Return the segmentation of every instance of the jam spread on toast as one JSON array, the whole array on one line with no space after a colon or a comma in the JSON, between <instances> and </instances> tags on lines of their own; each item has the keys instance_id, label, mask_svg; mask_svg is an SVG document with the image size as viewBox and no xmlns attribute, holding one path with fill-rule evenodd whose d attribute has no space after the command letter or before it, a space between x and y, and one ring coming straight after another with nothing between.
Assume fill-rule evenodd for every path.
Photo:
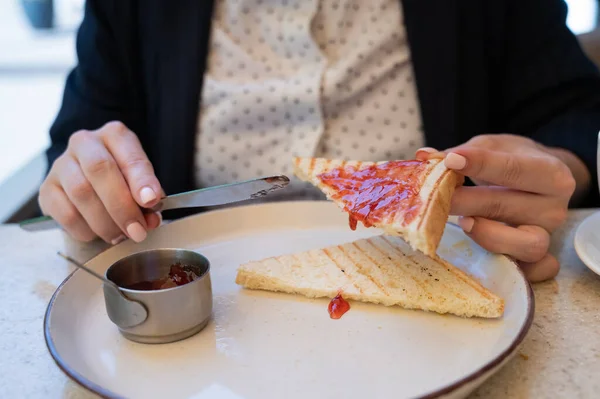
<instances>
[{"instance_id":1,"label":"jam spread on toast","mask_svg":"<svg viewBox=\"0 0 600 399\"><path fill-rule=\"evenodd\" d=\"M170 266L170 270L167 276L154 280L138 282L124 287L125 289L148 291L166 289L184 285L197 279L198 277L195 273L183 267L179 262Z\"/></svg>"},{"instance_id":2,"label":"jam spread on toast","mask_svg":"<svg viewBox=\"0 0 600 399\"><path fill-rule=\"evenodd\" d=\"M335 319L340 319L350 308L350 304L344 299L340 293L333 298L330 302L328 306L328 311L330 315L330 318Z\"/></svg>"},{"instance_id":3,"label":"jam spread on toast","mask_svg":"<svg viewBox=\"0 0 600 399\"><path fill-rule=\"evenodd\" d=\"M428 165L427 161L410 160L412 161L391 161L378 165L374 165L358 170L353 166L340 167L319 175L321 182L333 189L335 193L331 198L343 202L345 211L349 213L349 223L352 230L356 229L357 221L361 221L365 227L370 227L379 222L384 222L391 216L400 212L404 215L403 224L408 224L418 215L421 204L419 193L426 176Z\"/></svg>"}]
</instances>

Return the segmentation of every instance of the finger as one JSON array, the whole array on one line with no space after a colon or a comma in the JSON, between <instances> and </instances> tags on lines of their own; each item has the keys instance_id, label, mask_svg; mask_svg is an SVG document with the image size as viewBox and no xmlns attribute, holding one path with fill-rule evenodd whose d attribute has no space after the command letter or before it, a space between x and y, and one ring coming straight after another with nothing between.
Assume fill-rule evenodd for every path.
<instances>
[{"instance_id":1,"label":"finger","mask_svg":"<svg viewBox=\"0 0 600 399\"><path fill-rule=\"evenodd\" d=\"M154 173L153 167L141 145L139 138L123 124L119 122L111 122L103 127L99 132L103 141L117 163L126 180L130 190L134 198L139 205L145 207L150 207L154 205L159 201L162 191L160 184Z\"/></svg>"},{"instance_id":2,"label":"finger","mask_svg":"<svg viewBox=\"0 0 600 399\"><path fill-rule=\"evenodd\" d=\"M472 147L496 151L507 152L512 152L531 153L531 148L535 147L543 151L544 147L532 140L519 135L509 134L483 134L472 137L466 142L454 147L449 148L445 150L446 153L453 152L458 149ZM514 145L517 140L521 145Z\"/></svg>"},{"instance_id":3,"label":"finger","mask_svg":"<svg viewBox=\"0 0 600 399\"><path fill-rule=\"evenodd\" d=\"M143 241L147 235L145 219L138 205L131 195L129 188L117 164L100 139L92 133L85 133L74 138L71 138L70 147L86 178L90 183L111 218L128 237L137 242Z\"/></svg>"},{"instance_id":4,"label":"finger","mask_svg":"<svg viewBox=\"0 0 600 399\"><path fill-rule=\"evenodd\" d=\"M53 183L45 183L40 187L39 202L43 214L51 216L67 233L77 241L88 242L94 240L97 236L91 229L61 187Z\"/></svg>"},{"instance_id":5,"label":"finger","mask_svg":"<svg viewBox=\"0 0 600 399\"><path fill-rule=\"evenodd\" d=\"M423 147L419 149L418 149L415 154L415 158L418 160L425 161L430 159L437 158L443 159L446 155L444 153L439 151L434 148L430 147Z\"/></svg>"},{"instance_id":6,"label":"finger","mask_svg":"<svg viewBox=\"0 0 600 399\"><path fill-rule=\"evenodd\" d=\"M568 193L574 185L574 181L569 169L559 160L550 156L533 156L525 154L521 154L493 151L485 149L470 147L463 147L448 154L445 159L445 163L448 168L455 170L471 178L488 182L494 185L504 186L509 188L537 193L557 196L563 193Z\"/></svg>"},{"instance_id":7,"label":"finger","mask_svg":"<svg viewBox=\"0 0 600 399\"><path fill-rule=\"evenodd\" d=\"M158 212L156 213L149 213L144 215L148 229L148 230L152 230L155 229L161 225L162 221L162 215Z\"/></svg>"},{"instance_id":8,"label":"finger","mask_svg":"<svg viewBox=\"0 0 600 399\"><path fill-rule=\"evenodd\" d=\"M539 282L554 278L558 273L560 269L560 265L557 259L550 254L546 254L540 261L533 263L519 262L519 264L529 282Z\"/></svg>"},{"instance_id":9,"label":"finger","mask_svg":"<svg viewBox=\"0 0 600 399\"><path fill-rule=\"evenodd\" d=\"M520 261L531 262L536 262L542 259L548 251L550 240L549 232L538 226L520 226L516 228L508 226L500 222L478 217L461 217L458 222L465 233L481 246L490 252L508 255Z\"/></svg>"},{"instance_id":10,"label":"finger","mask_svg":"<svg viewBox=\"0 0 600 399\"><path fill-rule=\"evenodd\" d=\"M458 216L478 216L491 220L495 220L513 225L534 225L541 226L549 232L553 231L565 222L567 215L567 203L557 198L508 189L503 187L459 187L453 194L450 214Z\"/></svg>"},{"instance_id":11,"label":"finger","mask_svg":"<svg viewBox=\"0 0 600 399\"><path fill-rule=\"evenodd\" d=\"M415 158L419 160L423 161L427 160L430 155L437 152L438 151L434 148L430 147L423 147L416 150L415 154Z\"/></svg>"},{"instance_id":12,"label":"finger","mask_svg":"<svg viewBox=\"0 0 600 399\"><path fill-rule=\"evenodd\" d=\"M500 151L504 149L507 137L512 135L496 134L485 134L479 135L473 137L466 142L454 147L449 148L445 151L446 153L453 152L458 149L467 147L475 147L484 149Z\"/></svg>"},{"instance_id":13,"label":"finger","mask_svg":"<svg viewBox=\"0 0 600 399\"><path fill-rule=\"evenodd\" d=\"M145 213L144 216L146 223L148 231L158 228L162 223L162 216L160 212L152 212L150 213ZM113 241L112 244L114 245L126 239L126 236L122 236L121 238Z\"/></svg>"},{"instance_id":14,"label":"finger","mask_svg":"<svg viewBox=\"0 0 600 399\"><path fill-rule=\"evenodd\" d=\"M56 170L60 185L63 189L71 203L74 205L92 231L106 242L111 243L116 240L122 235L122 231L114 222L106 210L104 206L91 184L84 175L79 165L74 158L67 156L58 163Z\"/></svg>"}]
</instances>

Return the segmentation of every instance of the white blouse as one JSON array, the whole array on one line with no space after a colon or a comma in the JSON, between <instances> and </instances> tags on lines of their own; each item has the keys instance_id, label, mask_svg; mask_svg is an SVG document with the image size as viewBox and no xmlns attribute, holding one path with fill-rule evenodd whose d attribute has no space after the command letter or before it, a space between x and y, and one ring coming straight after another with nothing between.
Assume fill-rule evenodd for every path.
<instances>
[{"instance_id":1,"label":"white blouse","mask_svg":"<svg viewBox=\"0 0 600 399\"><path fill-rule=\"evenodd\" d=\"M314 196L316 191L292 177L291 159L293 155L364 160L411 159L416 149L424 144L416 89L399 0L216 0L208 62L201 97L196 145L196 182L199 188L269 175L286 174L293 180L285 194L292 197Z\"/></svg>"}]
</instances>

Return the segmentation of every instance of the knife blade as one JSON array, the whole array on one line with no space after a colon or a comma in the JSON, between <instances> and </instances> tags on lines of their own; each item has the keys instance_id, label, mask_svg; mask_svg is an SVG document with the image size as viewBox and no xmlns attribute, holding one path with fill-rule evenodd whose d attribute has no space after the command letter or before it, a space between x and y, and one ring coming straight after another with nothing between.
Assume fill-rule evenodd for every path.
<instances>
[{"instance_id":1,"label":"knife blade","mask_svg":"<svg viewBox=\"0 0 600 399\"><path fill-rule=\"evenodd\" d=\"M151 208L141 208L145 212L158 212L166 210L223 205L241 201L261 198L272 192L286 187L290 181L288 177L283 175L279 175L223 185L210 187L177 194L162 198L156 205ZM40 231L61 227L54 219L49 216L42 216L36 218L25 220L19 224L22 229L29 231Z\"/></svg>"}]
</instances>

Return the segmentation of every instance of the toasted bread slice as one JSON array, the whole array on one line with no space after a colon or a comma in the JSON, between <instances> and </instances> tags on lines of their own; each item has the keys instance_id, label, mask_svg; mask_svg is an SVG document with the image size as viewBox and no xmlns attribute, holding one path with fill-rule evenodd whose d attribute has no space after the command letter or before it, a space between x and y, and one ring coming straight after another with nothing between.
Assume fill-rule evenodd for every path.
<instances>
[{"instance_id":1,"label":"toasted bread slice","mask_svg":"<svg viewBox=\"0 0 600 399\"><path fill-rule=\"evenodd\" d=\"M399 236L406 240L412 248L434 257L448 219L452 196L456 187L463 184L464 178L455 172L446 168L442 159L433 159L426 161L404 161L368 162L332 160L320 158L306 158L294 157L294 173L299 179L310 182L321 190L331 200L350 215L350 228L355 228L357 219L367 227L374 226L382 229L386 234Z\"/></svg>"},{"instance_id":2,"label":"toasted bread slice","mask_svg":"<svg viewBox=\"0 0 600 399\"><path fill-rule=\"evenodd\" d=\"M388 236L377 236L345 244L246 263L239 267L236 279L237 284L251 289L298 294L312 298L325 297L334 298L339 292L345 299L391 306L397 305L407 309L417 309L466 317L496 318L502 316L504 309L504 301L461 270L438 257L432 258L412 249L398 237Z\"/></svg>"}]
</instances>

